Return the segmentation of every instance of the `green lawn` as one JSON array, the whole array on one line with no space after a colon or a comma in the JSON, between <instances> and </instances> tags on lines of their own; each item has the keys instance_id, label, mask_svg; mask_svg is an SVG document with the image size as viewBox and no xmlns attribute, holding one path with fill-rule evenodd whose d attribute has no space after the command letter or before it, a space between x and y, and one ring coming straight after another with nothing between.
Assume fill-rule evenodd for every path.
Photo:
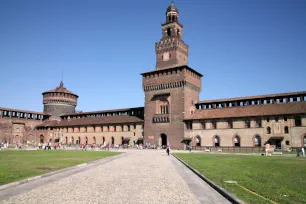
<instances>
[{"instance_id":1,"label":"green lawn","mask_svg":"<svg viewBox=\"0 0 306 204\"><path fill-rule=\"evenodd\" d=\"M247 191L235 184L227 184L222 181L226 180L237 181L238 184L262 196L278 203L306 203L306 158L292 157L280 157L258 156L225 155L198 154L194 153L188 154L184 153L176 153L175 155L182 159L216 184L223 187L230 192L234 194L239 198L247 203L271 203Z\"/></svg>"},{"instance_id":2,"label":"green lawn","mask_svg":"<svg viewBox=\"0 0 306 204\"><path fill-rule=\"evenodd\" d=\"M42 174L61 169L72 166L115 155L120 154L115 152L89 151L63 151L65 150L47 151L43 150L39 151L36 150L32 151L19 151L12 150L14 151L0 151L0 185L31 177Z\"/></svg>"}]
</instances>

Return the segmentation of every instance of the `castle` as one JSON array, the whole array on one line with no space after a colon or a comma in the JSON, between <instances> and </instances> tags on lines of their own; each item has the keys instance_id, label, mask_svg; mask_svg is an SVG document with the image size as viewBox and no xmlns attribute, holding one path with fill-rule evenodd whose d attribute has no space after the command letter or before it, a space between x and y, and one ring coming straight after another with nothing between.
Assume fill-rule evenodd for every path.
<instances>
[{"instance_id":1,"label":"castle","mask_svg":"<svg viewBox=\"0 0 306 204\"><path fill-rule=\"evenodd\" d=\"M183 40L183 27L179 22L179 11L172 2L166 11L166 21L162 25L162 38L155 44L156 58L156 69L142 74L143 82L143 89L145 96L144 107L76 113L75 109L77 105L78 95L66 89L62 83L55 89L42 93L44 108L43 112L38 112L5 108L0 108L0 140L12 143L29 143L58 142L64 144L103 144L107 142L114 144L131 144L148 143L163 146L169 145L174 149L184 149L188 144L197 147L263 147L265 143L284 148L306 146L306 92L296 92L205 101L200 101L199 96L201 89L202 74L188 66L188 53L189 47Z\"/></svg>"}]
</instances>

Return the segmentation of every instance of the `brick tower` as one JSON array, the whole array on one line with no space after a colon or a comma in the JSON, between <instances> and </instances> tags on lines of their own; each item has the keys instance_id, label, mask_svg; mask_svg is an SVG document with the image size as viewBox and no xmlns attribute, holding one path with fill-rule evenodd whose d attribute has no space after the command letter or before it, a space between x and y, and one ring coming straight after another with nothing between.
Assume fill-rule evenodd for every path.
<instances>
[{"instance_id":1,"label":"brick tower","mask_svg":"<svg viewBox=\"0 0 306 204\"><path fill-rule=\"evenodd\" d=\"M61 82L59 86L55 89L42 93L43 97L44 111L44 113L47 113L51 115L50 119L59 120L60 120L60 116L64 114L70 114L75 113L75 108L77 104L78 95L75 94L71 92L64 87L63 82Z\"/></svg>"},{"instance_id":2,"label":"brick tower","mask_svg":"<svg viewBox=\"0 0 306 204\"><path fill-rule=\"evenodd\" d=\"M163 146L169 145L174 149L182 149L184 145L180 142L184 139L184 131L185 129L183 121L185 117L191 114L195 111L194 103L199 100L199 94L201 90L201 81L202 75L191 68L187 65L188 59L188 46L182 41L182 30L183 26L179 23L179 14L178 10L172 2L166 12L166 22L162 26L162 37L160 41L156 43L156 70L148 72L142 74L143 78L143 89L145 93L145 114L144 137L145 143L155 144Z\"/></svg>"}]
</instances>

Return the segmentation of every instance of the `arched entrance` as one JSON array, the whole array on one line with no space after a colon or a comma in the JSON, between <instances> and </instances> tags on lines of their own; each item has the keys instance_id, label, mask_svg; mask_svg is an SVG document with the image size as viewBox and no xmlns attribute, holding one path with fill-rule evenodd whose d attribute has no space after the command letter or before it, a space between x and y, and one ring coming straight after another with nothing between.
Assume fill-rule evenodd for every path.
<instances>
[{"instance_id":1,"label":"arched entrance","mask_svg":"<svg viewBox=\"0 0 306 204\"><path fill-rule=\"evenodd\" d=\"M112 141L112 145L114 145L114 137L111 138Z\"/></svg>"},{"instance_id":2,"label":"arched entrance","mask_svg":"<svg viewBox=\"0 0 306 204\"><path fill-rule=\"evenodd\" d=\"M44 136L42 135L40 135L40 143L44 143Z\"/></svg>"},{"instance_id":3,"label":"arched entrance","mask_svg":"<svg viewBox=\"0 0 306 204\"><path fill-rule=\"evenodd\" d=\"M161 144L162 148L166 148L167 146L167 135L163 133L161 135Z\"/></svg>"},{"instance_id":4,"label":"arched entrance","mask_svg":"<svg viewBox=\"0 0 306 204\"><path fill-rule=\"evenodd\" d=\"M259 135L256 135L254 138L254 146L259 147L261 146L261 139Z\"/></svg>"},{"instance_id":5,"label":"arched entrance","mask_svg":"<svg viewBox=\"0 0 306 204\"><path fill-rule=\"evenodd\" d=\"M214 145L215 147L219 147L220 145L220 140L219 136L215 136L214 141Z\"/></svg>"},{"instance_id":6,"label":"arched entrance","mask_svg":"<svg viewBox=\"0 0 306 204\"><path fill-rule=\"evenodd\" d=\"M196 145L197 146L199 146L200 148L201 144L201 138L198 134L195 139Z\"/></svg>"},{"instance_id":7,"label":"arched entrance","mask_svg":"<svg viewBox=\"0 0 306 204\"><path fill-rule=\"evenodd\" d=\"M102 145L104 145L105 141L105 137L103 137L102 140Z\"/></svg>"},{"instance_id":8,"label":"arched entrance","mask_svg":"<svg viewBox=\"0 0 306 204\"><path fill-rule=\"evenodd\" d=\"M234 146L236 147L240 147L240 137L239 136L235 136L234 139Z\"/></svg>"}]
</instances>

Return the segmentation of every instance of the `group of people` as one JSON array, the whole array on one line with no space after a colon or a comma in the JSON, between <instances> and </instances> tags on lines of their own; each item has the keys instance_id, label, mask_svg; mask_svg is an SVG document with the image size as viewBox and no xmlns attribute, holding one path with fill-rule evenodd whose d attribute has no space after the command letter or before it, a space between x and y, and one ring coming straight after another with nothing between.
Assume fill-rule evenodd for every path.
<instances>
[{"instance_id":1,"label":"group of people","mask_svg":"<svg viewBox=\"0 0 306 204\"><path fill-rule=\"evenodd\" d=\"M38 145L38 149L43 150L51 150L52 144L53 143L50 142L46 143L39 143ZM59 149L61 149L62 145L59 143L55 143L54 142L53 147L56 151L57 147Z\"/></svg>"}]
</instances>

